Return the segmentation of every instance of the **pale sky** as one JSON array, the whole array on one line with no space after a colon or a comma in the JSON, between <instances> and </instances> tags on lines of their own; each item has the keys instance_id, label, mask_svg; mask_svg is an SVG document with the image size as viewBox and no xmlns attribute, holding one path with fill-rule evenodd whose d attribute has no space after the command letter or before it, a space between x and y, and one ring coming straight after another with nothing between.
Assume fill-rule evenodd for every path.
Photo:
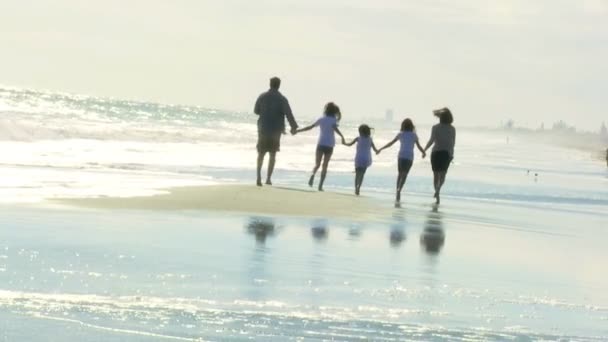
<instances>
[{"instance_id":1,"label":"pale sky","mask_svg":"<svg viewBox=\"0 0 608 342\"><path fill-rule=\"evenodd\" d=\"M441 106L452 107L457 125L492 125L511 117L519 124L533 126L562 119L588 129L595 129L605 120L608 89L608 0L271 0L86 0L2 0L0 4L0 84L167 103L200 105L204 107L250 111L258 94L267 89L268 78L276 74L283 79L282 91L289 98L296 116L304 121L320 114L324 103L331 99L340 105L346 118L382 116L386 108L393 108L398 118L408 116L420 123L432 122L431 109Z\"/></svg>"}]
</instances>

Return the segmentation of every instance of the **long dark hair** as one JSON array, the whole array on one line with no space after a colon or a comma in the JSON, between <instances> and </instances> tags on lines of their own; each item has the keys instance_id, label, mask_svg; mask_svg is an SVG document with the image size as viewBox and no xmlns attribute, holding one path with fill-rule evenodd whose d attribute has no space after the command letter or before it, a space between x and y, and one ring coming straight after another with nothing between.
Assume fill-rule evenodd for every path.
<instances>
[{"instance_id":1,"label":"long dark hair","mask_svg":"<svg viewBox=\"0 0 608 342\"><path fill-rule=\"evenodd\" d=\"M440 123L446 124L450 124L450 126L453 122L453 116L449 108L445 107L441 109L433 111L434 115L440 118Z\"/></svg>"},{"instance_id":2,"label":"long dark hair","mask_svg":"<svg viewBox=\"0 0 608 342\"><path fill-rule=\"evenodd\" d=\"M411 119L407 118L401 123L401 130L402 132L409 131L414 131L415 129L415 127Z\"/></svg>"},{"instance_id":3,"label":"long dark hair","mask_svg":"<svg viewBox=\"0 0 608 342\"><path fill-rule=\"evenodd\" d=\"M336 117L338 120L341 115L340 114L340 110L338 106L334 103L332 102L328 102L325 106L324 111L324 115L334 117Z\"/></svg>"}]
</instances>

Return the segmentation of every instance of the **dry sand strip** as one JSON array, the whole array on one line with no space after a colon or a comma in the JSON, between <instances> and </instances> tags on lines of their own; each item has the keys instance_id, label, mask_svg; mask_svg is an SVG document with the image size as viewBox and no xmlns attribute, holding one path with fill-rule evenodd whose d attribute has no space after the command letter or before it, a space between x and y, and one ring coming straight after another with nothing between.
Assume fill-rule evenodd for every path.
<instances>
[{"instance_id":1,"label":"dry sand strip","mask_svg":"<svg viewBox=\"0 0 608 342\"><path fill-rule=\"evenodd\" d=\"M393 211L387 207L383 207L378 203L368 198L345 194L276 187L260 187L245 185L215 185L211 186L181 187L168 189L169 193L143 197L129 197L125 198L113 197L86 198L74 199L56 199L55 203L81 207L104 209L170 210L201 210L224 211L294 216L344 218L359 220L371 219L389 215Z\"/></svg>"}]
</instances>

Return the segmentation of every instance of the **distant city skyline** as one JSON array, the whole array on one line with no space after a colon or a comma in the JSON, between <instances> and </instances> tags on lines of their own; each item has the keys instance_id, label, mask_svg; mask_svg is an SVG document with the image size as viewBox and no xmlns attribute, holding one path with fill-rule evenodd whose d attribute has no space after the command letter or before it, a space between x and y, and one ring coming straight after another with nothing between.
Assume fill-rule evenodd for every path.
<instances>
[{"instance_id":1,"label":"distant city skyline","mask_svg":"<svg viewBox=\"0 0 608 342\"><path fill-rule=\"evenodd\" d=\"M0 54L4 57L0 67L0 84L13 86L146 101L181 104L250 112L257 95L267 88L268 78L276 75L283 79L283 91L289 98L296 116L304 119L318 116L325 102L335 100L349 118L361 118L373 115L382 120L388 107L394 109L394 117L410 116L418 123L432 123L432 108L450 106L455 114L456 124L490 126L512 118L519 125L533 127L561 120L586 130L596 130L608 119L605 113L605 81L608 77L608 0L509 0L415 1L313 0L304 2L292 0L160 1L95 1L61 0L46 2L8 0L0 3Z\"/></svg>"}]
</instances>

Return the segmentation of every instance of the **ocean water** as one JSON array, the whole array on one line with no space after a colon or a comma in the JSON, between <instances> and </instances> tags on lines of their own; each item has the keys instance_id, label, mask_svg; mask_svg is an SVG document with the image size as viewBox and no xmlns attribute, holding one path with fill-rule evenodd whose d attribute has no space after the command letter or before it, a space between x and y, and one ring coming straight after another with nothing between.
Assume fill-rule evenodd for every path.
<instances>
[{"instance_id":1,"label":"ocean water","mask_svg":"<svg viewBox=\"0 0 608 342\"><path fill-rule=\"evenodd\" d=\"M308 218L195 211L111 211L56 207L51 199L108 196L128 197L163 193L169 187L254 182L256 126L254 114L128 101L0 87L0 289L0 341L300 340L393 341L558 340L599 341L608 339L608 277L606 273L608 230L608 172L605 164L591 158L592 153L539 142L531 136L501 131L458 128L457 147L440 208L432 207L430 163L418 156L406 185L405 204L390 216L366 223L328 217ZM316 133L284 136L273 183L288 186L303 187L313 163ZM378 155L366 176L362 194L392 207L397 146ZM354 148L337 146L325 190L352 193ZM398 123L371 122L377 146L395 136ZM345 115L341 130L352 139L360 122ZM431 128L419 125L418 134L424 142ZM297 116L302 125L311 122L315 117Z\"/></svg>"}]
</instances>

